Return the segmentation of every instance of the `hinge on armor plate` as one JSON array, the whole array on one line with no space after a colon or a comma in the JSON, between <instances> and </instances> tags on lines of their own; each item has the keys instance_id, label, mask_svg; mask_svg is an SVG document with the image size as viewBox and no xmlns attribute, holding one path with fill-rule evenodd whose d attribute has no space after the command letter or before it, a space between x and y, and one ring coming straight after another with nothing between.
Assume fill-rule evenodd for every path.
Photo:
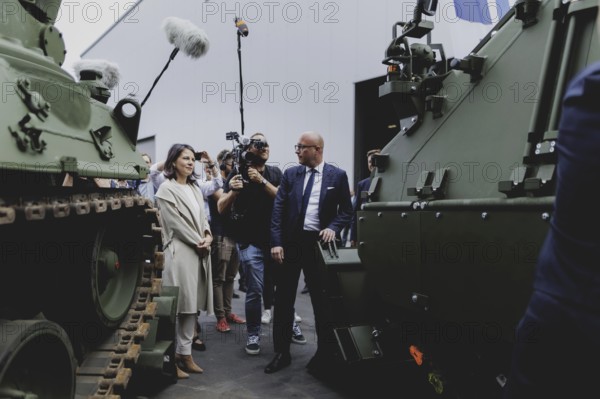
<instances>
[{"instance_id":1,"label":"hinge on armor plate","mask_svg":"<svg viewBox=\"0 0 600 399\"><path fill-rule=\"evenodd\" d=\"M418 115L414 115L409 117L401 119L400 122L400 131L401 131L403 135L409 136L416 131L416 130L420 125L421 120L420 119Z\"/></svg>"},{"instance_id":2,"label":"hinge on armor plate","mask_svg":"<svg viewBox=\"0 0 600 399\"><path fill-rule=\"evenodd\" d=\"M415 187L411 187L407 188L407 195L412 196L416 196L421 199L434 197L437 198L443 198L445 197L448 180L448 168L444 168L433 171L423 171L419 177Z\"/></svg>"},{"instance_id":3,"label":"hinge on armor plate","mask_svg":"<svg viewBox=\"0 0 600 399\"><path fill-rule=\"evenodd\" d=\"M530 178L526 178L524 182L524 187L525 191L535 191L541 194L543 193L544 189L548 188L551 189L551 185L548 183L551 183L553 179L556 165L552 164L547 164L545 165L540 165L537 170L535 176Z\"/></svg>"},{"instance_id":4,"label":"hinge on armor plate","mask_svg":"<svg viewBox=\"0 0 600 399\"><path fill-rule=\"evenodd\" d=\"M511 174L510 180L498 182L498 190L510 197L524 196L527 192L536 195L542 195L549 194L552 190L552 184L554 177L556 165L552 164L542 164L544 165L527 166L520 166L514 169Z\"/></svg>"},{"instance_id":5,"label":"hinge on armor plate","mask_svg":"<svg viewBox=\"0 0 600 399\"><path fill-rule=\"evenodd\" d=\"M60 160L62 166L62 170L65 172L76 173L78 170L78 166L77 159L74 157L66 156L62 156Z\"/></svg>"},{"instance_id":6,"label":"hinge on armor plate","mask_svg":"<svg viewBox=\"0 0 600 399\"><path fill-rule=\"evenodd\" d=\"M376 167L378 172L382 173L386 170L389 165L389 156L388 154L384 154L378 153L380 154L373 154L371 159L372 163L373 166Z\"/></svg>"},{"instance_id":7,"label":"hinge on armor plate","mask_svg":"<svg viewBox=\"0 0 600 399\"><path fill-rule=\"evenodd\" d=\"M473 83L481 79L482 77L482 72L486 57L475 54L471 54L463 59L454 60L453 65L455 69L460 70L470 75L470 82Z\"/></svg>"},{"instance_id":8,"label":"hinge on armor plate","mask_svg":"<svg viewBox=\"0 0 600 399\"><path fill-rule=\"evenodd\" d=\"M17 81L17 92L30 111L34 113L40 120L44 121L49 115L50 105L43 97L39 92L30 89L30 83L29 79L23 78L19 78Z\"/></svg>"},{"instance_id":9,"label":"hinge on armor plate","mask_svg":"<svg viewBox=\"0 0 600 399\"><path fill-rule=\"evenodd\" d=\"M102 159L108 160L114 157L112 150L112 146L108 139L112 138L111 131L111 126L104 126L100 128L95 130L90 130L90 133L99 152Z\"/></svg>"},{"instance_id":10,"label":"hinge on armor plate","mask_svg":"<svg viewBox=\"0 0 600 399\"><path fill-rule=\"evenodd\" d=\"M425 102L425 107L426 111L431 111L434 119L436 119L444 115L442 111L444 102L446 97L442 95L432 95L426 97Z\"/></svg>"},{"instance_id":11,"label":"hinge on armor plate","mask_svg":"<svg viewBox=\"0 0 600 399\"><path fill-rule=\"evenodd\" d=\"M498 190L510 197L514 197L528 195L540 196L541 195L549 195L552 193L557 159L556 145L558 136L558 130L547 130L542 133L536 132L529 132L523 160L523 166L519 166L514 169L511 174L510 180L498 182Z\"/></svg>"},{"instance_id":12,"label":"hinge on armor plate","mask_svg":"<svg viewBox=\"0 0 600 399\"><path fill-rule=\"evenodd\" d=\"M32 122L33 118L33 113L28 113L18 122L17 126L9 126L8 129L17 142L17 146L21 151L25 152L28 146L35 152L42 153L45 149L47 145L45 141L40 139L42 130L35 127Z\"/></svg>"},{"instance_id":13,"label":"hinge on armor plate","mask_svg":"<svg viewBox=\"0 0 600 399\"><path fill-rule=\"evenodd\" d=\"M510 197L520 196L524 194L524 182L528 169L524 166L519 166L514 169L511 173L510 180L502 181L498 182L498 191L503 193Z\"/></svg>"},{"instance_id":14,"label":"hinge on armor plate","mask_svg":"<svg viewBox=\"0 0 600 399\"><path fill-rule=\"evenodd\" d=\"M364 204L369 202L373 202L377 200L376 196L376 192L378 192L380 183L381 181L381 177L377 176L376 176L371 179L371 181L370 185L367 191L363 191L359 194L362 200L362 204L365 205Z\"/></svg>"}]
</instances>

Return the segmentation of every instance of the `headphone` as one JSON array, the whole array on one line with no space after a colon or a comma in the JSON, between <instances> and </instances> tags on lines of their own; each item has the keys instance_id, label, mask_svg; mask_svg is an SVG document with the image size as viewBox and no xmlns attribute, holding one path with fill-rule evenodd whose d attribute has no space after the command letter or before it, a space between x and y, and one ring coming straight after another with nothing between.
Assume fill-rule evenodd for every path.
<instances>
[{"instance_id":1,"label":"headphone","mask_svg":"<svg viewBox=\"0 0 600 399\"><path fill-rule=\"evenodd\" d=\"M219 168L221 171L225 171L227 167L228 166L224 163L229 159L232 159L233 157L231 153L232 152L229 152L225 153L219 166Z\"/></svg>"}]
</instances>

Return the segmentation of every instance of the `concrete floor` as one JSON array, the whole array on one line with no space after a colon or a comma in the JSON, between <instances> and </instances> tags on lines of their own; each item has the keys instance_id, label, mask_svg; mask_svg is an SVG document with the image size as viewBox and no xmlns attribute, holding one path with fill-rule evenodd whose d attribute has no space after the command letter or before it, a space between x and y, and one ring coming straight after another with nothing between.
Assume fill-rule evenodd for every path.
<instances>
[{"instance_id":1,"label":"concrete floor","mask_svg":"<svg viewBox=\"0 0 600 399\"><path fill-rule=\"evenodd\" d=\"M308 341L306 345L292 344L291 350L292 358L291 366L274 374L268 375L263 372L264 368L272 358L274 354L271 336L271 325L263 325L261 340L261 353L257 356L247 355L244 349L246 341L246 332L245 325L230 325L231 331L225 334L215 331L216 318L202 314L200 318L202 327L202 337L207 347L205 352L193 351L194 361L204 369L204 374L191 374L190 379L180 380L174 384L154 386L135 393L129 393L126 399L159 399L176 398L180 399L197 398L213 399L220 398L306 398L335 399L353 397L358 397L317 379L307 372L305 366L316 351L316 338L312 310L309 295L299 293L303 287L303 281L301 276L296 303L296 311L303 319L300 325ZM233 300L234 312L244 318L244 293L236 290L241 298ZM235 288L239 287L236 281Z\"/></svg>"}]
</instances>

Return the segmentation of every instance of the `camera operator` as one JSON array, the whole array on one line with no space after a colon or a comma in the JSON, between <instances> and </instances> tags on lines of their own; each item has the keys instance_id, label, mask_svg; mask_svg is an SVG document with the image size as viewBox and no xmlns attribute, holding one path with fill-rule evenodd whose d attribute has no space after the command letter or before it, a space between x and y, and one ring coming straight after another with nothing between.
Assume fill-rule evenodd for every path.
<instances>
[{"instance_id":1,"label":"camera operator","mask_svg":"<svg viewBox=\"0 0 600 399\"><path fill-rule=\"evenodd\" d=\"M269 155L269 147L265 136L261 133L255 133L251 139L238 171L233 171L228 178L224 186L224 193L218 201L218 211L222 214L230 213L233 230L232 235L238 245L241 266L245 270L247 288L245 306L248 337L246 347L246 352L251 355L258 355L260 351L261 313L261 300L263 293L265 269L270 266L271 259L270 252L270 226L273 203L281 180L282 172L278 167L266 165ZM241 176L247 174L247 181Z\"/></svg>"}]
</instances>

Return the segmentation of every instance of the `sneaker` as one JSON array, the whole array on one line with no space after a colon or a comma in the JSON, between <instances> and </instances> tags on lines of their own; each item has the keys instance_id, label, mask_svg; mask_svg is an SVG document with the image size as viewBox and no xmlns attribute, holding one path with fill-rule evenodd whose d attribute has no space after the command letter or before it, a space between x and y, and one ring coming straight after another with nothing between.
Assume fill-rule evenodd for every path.
<instances>
[{"instance_id":1,"label":"sneaker","mask_svg":"<svg viewBox=\"0 0 600 399\"><path fill-rule=\"evenodd\" d=\"M295 311L294 316L294 320L296 323L300 323L302 320L302 319Z\"/></svg>"},{"instance_id":2,"label":"sneaker","mask_svg":"<svg viewBox=\"0 0 600 399\"><path fill-rule=\"evenodd\" d=\"M247 341L247 343L245 349L247 354L252 355L258 355L260 352L260 336L256 335L249 335Z\"/></svg>"},{"instance_id":3,"label":"sneaker","mask_svg":"<svg viewBox=\"0 0 600 399\"><path fill-rule=\"evenodd\" d=\"M294 322L293 327L292 342L294 343L303 345L307 343L306 339L303 335L301 330L299 326L296 322Z\"/></svg>"},{"instance_id":4,"label":"sneaker","mask_svg":"<svg viewBox=\"0 0 600 399\"><path fill-rule=\"evenodd\" d=\"M234 314L235 313L231 313L225 317L230 322L237 324L245 324L246 322L247 321Z\"/></svg>"},{"instance_id":5,"label":"sneaker","mask_svg":"<svg viewBox=\"0 0 600 399\"><path fill-rule=\"evenodd\" d=\"M263 311L261 318L261 323L264 324L270 324L270 323L272 319L272 313L270 309L267 309Z\"/></svg>"},{"instance_id":6,"label":"sneaker","mask_svg":"<svg viewBox=\"0 0 600 399\"><path fill-rule=\"evenodd\" d=\"M228 332L231 331L226 319L224 318L220 318L217 323L216 326L216 330L222 333Z\"/></svg>"}]
</instances>

